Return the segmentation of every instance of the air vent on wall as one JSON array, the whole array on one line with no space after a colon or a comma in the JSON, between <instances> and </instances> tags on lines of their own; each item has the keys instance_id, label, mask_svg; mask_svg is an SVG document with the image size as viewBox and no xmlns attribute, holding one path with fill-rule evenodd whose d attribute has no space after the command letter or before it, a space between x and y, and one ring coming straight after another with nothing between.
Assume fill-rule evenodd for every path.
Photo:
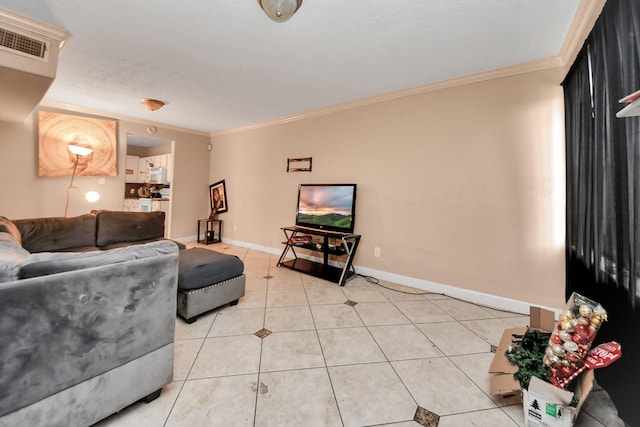
<instances>
[{"instance_id":1,"label":"air vent on wall","mask_svg":"<svg viewBox=\"0 0 640 427\"><path fill-rule=\"evenodd\" d=\"M44 59L46 50L46 43L8 30L0 28L0 46L22 53Z\"/></svg>"},{"instance_id":2,"label":"air vent on wall","mask_svg":"<svg viewBox=\"0 0 640 427\"><path fill-rule=\"evenodd\" d=\"M70 37L67 30L42 22L0 7L0 94L0 121L24 121L36 108L51 85L56 75L59 56Z\"/></svg>"}]
</instances>

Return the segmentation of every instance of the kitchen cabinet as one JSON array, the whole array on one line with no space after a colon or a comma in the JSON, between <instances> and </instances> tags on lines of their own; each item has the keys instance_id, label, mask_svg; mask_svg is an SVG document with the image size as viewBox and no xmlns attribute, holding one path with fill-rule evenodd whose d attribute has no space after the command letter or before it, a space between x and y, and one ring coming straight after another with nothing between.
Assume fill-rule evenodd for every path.
<instances>
[{"instance_id":1,"label":"kitchen cabinet","mask_svg":"<svg viewBox=\"0 0 640 427\"><path fill-rule=\"evenodd\" d=\"M138 164L137 182L142 183L149 182L149 171L153 164L153 167L163 167L167 169L167 183L171 182L173 167L173 154L161 154L152 156L139 157L137 163Z\"/></svg>"},{"instance_id":2,"label":"kitchen cabinet","mask_svg":"<svg viewBox=\"0 0 640 427\"><path fill-rule=\"evenodd\" d=\"M137 182L141 183L148 182L148 177L149 173L150 165L154 161L152 157L139 157L138 162L138 178Z\"/></svg>"},{"instance_id":3,"label":"kitchen cabinet","mask_svg":"<svg viewBox=\"0 0 640 427\"><path fill-rule=\"evenodd\" d=\"M133 183L138 182L138 157L134 156L126 155L125 176L125 182Z\"/></svg>"},{"instance_id":4,"label":"kitchen cabinet","mask_svg":"<svg viewBox=\"0 0 640 427\"><path fill-rule=\"evenodd\" d=\"M166 178L168 179L166 183L170 183L172 179L173 165L173 154L163 154L161 155L153 156L153 161L156 167L161 167L166 168L167 172Z\"/></svg>"},{"instance_id":5,"label":"kitchen cabinet","mask_svg":"<svg viewBox=\"0 0 640 427\"><path fill-rule=\"evenodd\" d=\"M125 211L134 211L136 212L140 210L139 204L139 200L137 198L135 199L126 199L124 200L123 209Z\"/></svg>"}]
</instances>

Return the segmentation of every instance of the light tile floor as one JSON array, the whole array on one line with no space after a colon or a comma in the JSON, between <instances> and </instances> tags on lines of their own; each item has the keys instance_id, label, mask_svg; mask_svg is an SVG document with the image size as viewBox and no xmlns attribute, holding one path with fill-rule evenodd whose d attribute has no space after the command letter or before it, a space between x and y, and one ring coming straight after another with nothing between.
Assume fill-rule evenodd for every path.
<instances>
[{"instance_id":1,"label":"light tile floor","mask_svg":"<svg viewBox=\"0 0 640 427\"><path fill-rule=\"evenodd\" d=\"M490 396L488 367L492 359L491 344L497 344L505 327L528 325L528 316L490 309L436 294L425 294L418 290L389 283L381 283L404 292L398 292L370 283L360 276L343 287L277 266L277 256L220 243L206 248L237 255L245 262L246 294L236 306L226 306L204 315L190 326L179 318L176 322L174 381L164 388L160 397L149 404L137 403L100 422L98 426L233 426L361 426L382 425L402 427L417 426L523 426L522 405L508 405ZM575 426L624 426L605 391L596 387L580 414ZM270 332L264 339L254 335L263 328ZM417 413L419 406L429 412Z\"/></svg>"}]
</instances>

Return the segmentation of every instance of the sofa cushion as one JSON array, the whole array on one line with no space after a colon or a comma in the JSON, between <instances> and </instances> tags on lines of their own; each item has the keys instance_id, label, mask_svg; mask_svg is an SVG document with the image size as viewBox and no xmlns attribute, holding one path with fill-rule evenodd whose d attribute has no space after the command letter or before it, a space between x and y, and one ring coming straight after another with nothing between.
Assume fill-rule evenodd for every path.
<instances>
[{"instance_id":1,"label":"sofa cushion","mask_svg":"<svg viewBox=\"0 0 640 427\"><path fill-rule=\"evenodd\" d=\"M142 240L134 242L119 242L107 244L95 249L104 250L117 248L129 246L132 244L142 244L156 241L167 240L173 242L181 250L186 249L186 245L184 243L166 238L153 238L155 239Z\"/></svg>"},{"instance_id":2,"label":"sofa cushion","mask_svg":"<svg viewBox=\"0 0 640 427\"><path fill-rule=\"evenodd\" d=\"M22 246L22 238L20 232L15 223L8 219L4 217L0 216L0 232L6 232L12 235L17 243Z\"/></svg>"},{"instance_id":3,"label":"sofa cushion","mask_svg":"<svg viewBox=\"0 0 640 427\"><path fill-rule=\"evenodd\" d=\"M18 279L20 268L24 260L29 256L29 252L22 248L15 239L13 235L7 232L0 232L0 283L11 281Z\"/></svg>"},{"instance_id":4,"label":"sofa cushion","mask_svg":"<svg viewBox=\"0 0 640 427\"><path fill-rule=\"evenodd\" d=\"M198 289L213 284L242 275L244 268L244 263L236 256L222 253L202 248L190 248L179 252L179 262L178 285L179 289L186 290Z\"/></svg>"},{"instance_id":5,"label":"sofa cushion","mask_svg":"<svg viewBox=\"0 0 640 427\"><path fill-rule=\"evenodd\" d=\"M22 238L22 244L25 249L32 253L37 252L47 252L63 250L71 248L91 246L95 246L96 220L95 215L89 214L69 218L61 217L35 218L14 220L15 224L20 231Z\"/></svg>"},{"instance_id":6,"label":"sofa cushion","mask_svg":"<svg viewBox=\"0 0 640 427\"><path fill-rule=\"evenodd\" d=\"M100 266L172 253L176 250L174 243L167 241L158 241L140 245L131 245L126 247L102 251L86 252L45 252L28 255L23 261L19 273L19 278L23 279Z\"/></svg>"},{"instance_id":7,"label":"sofa cushion","mask_svg":"<svg viewBox=\"0 0 640 427\"><path fill-rule=\"evenodd\" d=\"M96 215L97 221L97 233L96 242L97 246L105 246L113 243L128 242L134 242L159 238L164 237L164 225L165 215L164 211L144 212L114 211L97 211Z\"/></svg>"}]
</instances>

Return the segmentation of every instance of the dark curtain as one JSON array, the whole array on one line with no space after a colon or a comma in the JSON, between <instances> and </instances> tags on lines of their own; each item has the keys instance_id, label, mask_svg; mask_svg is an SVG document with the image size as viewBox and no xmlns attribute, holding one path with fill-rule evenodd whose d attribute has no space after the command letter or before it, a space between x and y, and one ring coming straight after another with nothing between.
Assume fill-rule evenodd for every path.
<instances>
[{"instance_id":1,"label":"dark curtain","mask_svg":"<svg viewBox=\"0 0 640 427\"><path fill-rule=\"evenodd\" d=\"M623 357L608 367L596 371L596 380L611 396L622 418L630 425L640 425L640 400L633 391L640 382L640 134L640 117L617 118L615 113L624 107L617 100L640 89L640 2L636 0L608 0L593 30L563 83L565 98L567 196L566 203L566 243L567 299L574 291L600 302L608 312L608 322L604 323L597 337L597 342L617 341L622 344Z\"/></svg>"}]
</instances>

